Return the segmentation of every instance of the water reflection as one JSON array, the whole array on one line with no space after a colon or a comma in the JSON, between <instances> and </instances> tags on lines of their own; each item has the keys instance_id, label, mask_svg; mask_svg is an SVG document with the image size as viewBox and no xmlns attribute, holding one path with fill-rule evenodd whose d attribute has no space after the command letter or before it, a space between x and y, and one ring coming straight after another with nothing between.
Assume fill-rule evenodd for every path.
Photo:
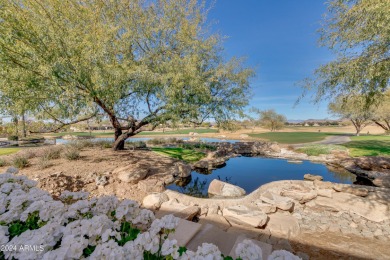
<instances>
[{"instance_id":1,"label":"water reflection","mask_svg":"<svg viewBox=\"0 0 390 260\"><path fill-rule=\"evenodd\" d=\"M308 173L323 176L324 181L329 181L337 183L353 184L356 180L355 175L343 169L333 167L329 168L323 164L304 161L299 164L288 163L286 159L281 159L258 157L237 157L230 159L224 167L210 171L192 171L192 180L183 186L183 181L181 187L174 183L168 186L169 189L175 190L184 193L194 193L206 195L209 184L213 179L219 179L242 187L248 193L253 191L263 184L280 180L303 180L303 176Z\"/></svg>"}]
</instances>

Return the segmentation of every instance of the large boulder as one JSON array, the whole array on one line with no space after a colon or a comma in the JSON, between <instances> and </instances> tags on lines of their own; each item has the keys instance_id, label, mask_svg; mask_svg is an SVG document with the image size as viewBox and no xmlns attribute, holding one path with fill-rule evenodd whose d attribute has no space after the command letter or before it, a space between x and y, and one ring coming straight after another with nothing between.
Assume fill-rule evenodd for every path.
<instances>
[{"instance_id":1,"label":"large boulder","mask_svg":"<svg viewBox=\"0 0 390 260\"><path fill-rule=\"evenodd\" d=\"M269 216L269 220L267 224L266 228L270 230L272 236L275 236L281 238L292 238L298 236L300 233L300 227L298 222L296 218L290 215L280 214L281 213L277 213Z\"/></svg>"},{"instance_id":2,"label":"large boulder","mask_svg":"<svg viewBox=\"0 0 390 260\"><path fill-rule=\"evenodd\" d=\"M313 189L311 189L302 185L293 185L291 186L283 189L280 194L283 196L291 198L300 202L301 203L305 203L317 197L317 191Z\"/></svg>"},{"instance_id":3,"label":"large boulder","mask_svg":"<svg viewBox=\"0 0 390 260\"><path fill-rule=\"evenodd\" d=\"M158 179L153 179L147 178L149 179L142 180L138 182L138 188L143 191L148 193L155 192L161 192L165 191L165 187L164 182Z\"/></svg>"},{"instance_id":4,"label":"large boulder","mask_svg":"<svg viewBox=\"0 0 390 260\"><path fill-rule=\"evenodd\" d=\"M379 177L375 179L372 181L375 186L381 187L390 188L390 175L388 176Z\"/></svg>"},{"instance_id":5,"label":"large boulder","mask_svg":"<svg viewBox=\"0 0 390 260\"><path fill-rule=\"evenodd\" d=\"M149 165L143 164L136 164L134 165L130 165L122 167L117 168L111 173L114 175L120 180L124 182L129 183L135 184L144 179L148 175L149 171Z\"/></svg>"},{"instance_id":6,"label":"large boulder","mask_svg":"<svg viewBox=\"0 0 390 260\"><path fill-rule=\"evenodd\" d=\"M177 199L173 199L162 203L159 210L161 215L162 214L172 214L177 217L188 220L192 220L200 211L200 207L194 206L188 206L182 203L180 203Z\"/></svg>"},{"instance_id":7,"label":"large boulder","mask_svg":"<svg viewBox=\"0 0 390 260\"><path fill-rule=\"evenodd\" d=\"M210 183L208 190L208 193L211 195L225 197L238 197L243 196L246 194L245 190L240 187L231 184L215 179Z\"/></svg>"},{"instance_id":8,"label":"large boulder","mask_svg":"<svg viewBox=\"0 0 390 260\"><path fill-rule=\"evenodd\" d=\"M143 200L142 204L144 208L155 210L160 208L161 204L169 200L168 196L164 193L153 193L148 195L143 199Z\"/></svg>"},{"instance_id":9,"label":"large boulder","mask_svg":"<svg viewBox=\"0 0 390 260\"><path fill-rule=\"evenodd\" d=\"M238 206L233 206L224 208L223 211L223 216L229 221L240 225L244 225L254 227L263 227L267 222L268 218L266 214L261 211L251 209L245 206L241 205L236 205Z\"/></svg>"},{"instance_id":10,"label":"large boulder","mask_svg":"<svg viewBox=\"0 0 390 260\"><path fill-rule=\"evenodd\" d=\"M175 168L174 173L173 175L181 178L185 178L191 175L191 173L192 169L190 165L180 162L179 162L175 164Z\"/></svg>"},{"instance_id":11,"label":"large boulder","mask_svg":"<svg viewBox=\"0 0 390 260\"><path fill-rule=\"evenodd\" d=\"M209 170L217 168L223 166L228 158L224 157L220 157L222 158L205 158L200 160L194 164L195 169L196 168L205 169L209 169Z\"/></svg>"},{"instance_id":12,"label":"large boulder","mask_svg":"<svg viewBox=\"0 0 390 260\"><path fill-rule=\"evenodd\" d=\"M260 198L261 200L272 205L273 205L282 210L289 211L293 209L294 203L291 199L284 197L278 195L268 191L264 193L260 196Z\"/></svg>"}]
</instances>

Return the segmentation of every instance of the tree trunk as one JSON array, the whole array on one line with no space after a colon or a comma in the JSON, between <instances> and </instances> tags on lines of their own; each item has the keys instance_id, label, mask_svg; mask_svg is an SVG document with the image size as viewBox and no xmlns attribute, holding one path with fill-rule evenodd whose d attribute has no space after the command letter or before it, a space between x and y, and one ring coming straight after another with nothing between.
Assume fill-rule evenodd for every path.
<instances>
[{"instance_id":1,"label":"tree trunk","mask_svg":"<svg viewBox=\"0 0 390 260\"><path fill-rule=\"evenodd\" d=\"M115 140L112 148L114 151L123 150L124 150L124 146L125 140L128 138L124 135L122 135L122 130L119 128L115 128Z\"/></svg>"},{"instance_id":2,"label":"tree trunk","mask_svg":"<svg viewBox=\"0 0 390 260\"><path fill-rule=\"evenodd\" d=\"M13 119L14 124L15 128L15 136L18 136L18 119L16 115Z\"/></svg>"},{"instance_id":3,"label":"tree trunk","mask_svg":"<svg viewBox=\"0 0 390 260\"><path fill-rule=\"evenodd\" d=\"M22 134L25 139L27 135L26 130L25 115L23 112L22 117Z\"/></svg>"}]
</instances>

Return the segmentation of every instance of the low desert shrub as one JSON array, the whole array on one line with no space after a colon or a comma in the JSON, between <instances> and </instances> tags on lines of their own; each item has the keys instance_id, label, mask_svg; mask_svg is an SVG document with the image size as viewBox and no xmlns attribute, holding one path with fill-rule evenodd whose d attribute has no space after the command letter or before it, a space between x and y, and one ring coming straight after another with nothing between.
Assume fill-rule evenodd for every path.
<instances>
[{"instance_id":1,"label":"low desert shrub","mask_svg":"<svg viewBox=\"0 0 390 260\"><path fill-rule=\"evenodd\" d=\"M61 157L62 147L60 146L49 146L51 147L47 147L40 149L40 150L38 154L39 157L43 158L48 161L49 160L59 159Z\"/></svg>"},{"instance_id":2,"label":"low desert shrub","mask_svg":"<svg viewBox=\"0 0 390 260\"><path fill-rule=\"evenodd\" d=\"M53 165L47 157L40 157L37 164L38 168L42 170L43 169L45 169L51 167Z\"/></svg>"},{"instance_id":3,"label":"low desert shrub","mask_svg":"<svg viewBox=\"0 0 390 260\"><path fill-rule=\"evenodd\" d=\"M15 135L10 135L9 137L8 135L8 140L11 141L18 141L19 139L19 137Z\"/></svg>"},{"instance_id":4,"label":"low desert shrub","mask_svg":"<svg viewBox=\"0 0 390 260\"><path fill-rule=\"evenodd\" d=\"M0 167L7 166L8 164L8 162L4 159L0 158Z\"/></svg>"},{"instance_id":5,"label":"low desert shrub","mask_svg":"<svg viewBox=\"0 0 390 260\"><path fill-rule=\"evenodd\" d=\"M11 163L12 161L12 165L17 168L22 169L28 167L29 163L28 158L25 157L21 155L17 155L13 157Z\"/></svg>"},{"instance_id":6,"label":"low desert shrub","mask_svg":"<svg viewBox=\"0 0 390 260\"><path fill-rule=\"evenodd\" d=\"M78 148L79 147L71 146L73 145L69 145L64 149L64 153L63 154L66 159L71 160L78 160L80 157L80 152Z\"/></svg>"}]
</instances>

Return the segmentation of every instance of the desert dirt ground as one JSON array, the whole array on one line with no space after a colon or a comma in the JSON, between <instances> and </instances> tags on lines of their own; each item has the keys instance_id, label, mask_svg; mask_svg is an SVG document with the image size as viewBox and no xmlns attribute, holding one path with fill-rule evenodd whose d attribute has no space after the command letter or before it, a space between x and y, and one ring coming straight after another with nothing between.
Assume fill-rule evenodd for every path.
<instances>
[{"instance_id":1,"label":"desert dirt ground","mask_svg":"<svg viewBox=\"0 0 390 260\"><path fill-rule=\"evenodd\" d=\"M148 193L138 188L138 184L131 184L123 182L113 176L112 171L120 167L132 165L146 165L149 169L148 178L165 179L170 175L177 160L163 156L151 151L141 150L127 150L114 152L110 149L86 148L81 151L79 160L74 160L70 161L63 158L50 160L51 166L44 169L40 168L39 158L33 158L29 159L29 166L20 170L20 174L28 176L30 178L39 182L38 186L57 197L63 190L76 191L89 191L91 196L114 195L122 199L126 198L140 202ZM95 180L99 176L108 176L108 184L104 186L97 186ZM9 166L0 167L0 172L5 172ZM15 155L10 155L1 157L6 160ZM25 151L21 151L18 153L25 153Z\"/></svg>"}]
</instances>

